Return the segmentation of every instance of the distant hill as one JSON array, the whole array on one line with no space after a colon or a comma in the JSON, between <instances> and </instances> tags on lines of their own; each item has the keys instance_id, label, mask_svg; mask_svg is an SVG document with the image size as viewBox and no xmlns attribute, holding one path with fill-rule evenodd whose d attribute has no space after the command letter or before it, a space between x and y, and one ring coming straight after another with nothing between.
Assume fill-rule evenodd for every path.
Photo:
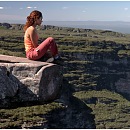
<instances>
[{"instance_id":1,"label":"distant hill","mask_svg":"<svg viewBox=\"0 0 130 130\"><path fill-rule=\"evenodd\" d=\"M118 21L44 21L43 23L44 25L48 25L62 27L71 27L75 28L90 29L96 29L103 30L107 30L123 33L130 34L130 22ZM23 22L18 22L23 25L25 23ZM14 25L13 23L12 25ZM19 25L18 23L17 25Z\"/></svg>"},{"instance_id":2,"label":"distant hill","mask_svg":"<svg viewBox=\"0 0 130 130\"><path fill-rule=\"evenodd\" d=\"M51 25L65 27L72 27L77 28L90 29L94 29L109 30L123 33L127 33L130 34L130 22L116 21L44 21L44 24L47 25Z\"/></svg>"}]
</instances>

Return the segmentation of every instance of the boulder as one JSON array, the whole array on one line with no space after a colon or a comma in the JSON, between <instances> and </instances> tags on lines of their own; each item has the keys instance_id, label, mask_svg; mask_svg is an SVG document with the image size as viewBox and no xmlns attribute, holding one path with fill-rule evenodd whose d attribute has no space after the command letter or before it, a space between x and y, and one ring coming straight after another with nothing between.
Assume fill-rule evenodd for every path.
<instances>
[{"instance_id":1,"label":"boulder","mask_svg":"<svg viewBox=\"0 0 130 130\"><path fill-rule=\"evenodd\" d=\"M62 84L62 66L57 65L55 64L37 61L28 60L28 59L20 57L10 56L4 55L0 55L0 100L2 99L17 97L17 101L25 102L28 101L40 101L44 102L53 100L57 98L60 93Z\"/></svg>"},{"instance_id":2,"label":"boulder","mask_svg":"<svg viewBox=\"0 0 130 130\"><path fill-rule=\"evenodd\" d=\"M7 68L3 66L0 66L0 99L5 99L7 97L11 97L15 96L16 92L17 94L18 88L18 84L13 78L8 76L7 72Z\"/></svg>"}]
</instances>

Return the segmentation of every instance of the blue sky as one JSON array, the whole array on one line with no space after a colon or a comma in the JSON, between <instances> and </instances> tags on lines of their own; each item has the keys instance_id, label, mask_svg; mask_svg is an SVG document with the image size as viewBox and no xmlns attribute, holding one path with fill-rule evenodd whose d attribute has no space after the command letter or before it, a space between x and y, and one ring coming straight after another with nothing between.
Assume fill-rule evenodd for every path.
<instances>
[{"instance_id":1,"label":"blue sky","mask_svg":"<svg viewBox=\"0 0 130 130\"><path fill-rule=\"evenodd\" d=\"M130 22L130 1L0 1L0 22L9 22L26 21L26 17L28 16L30 12L34 10L38 10L42 12L43 14L43 20L46 21L86 21L90 20L99 21L126 21Z\"/></svg>"}]
</instances>

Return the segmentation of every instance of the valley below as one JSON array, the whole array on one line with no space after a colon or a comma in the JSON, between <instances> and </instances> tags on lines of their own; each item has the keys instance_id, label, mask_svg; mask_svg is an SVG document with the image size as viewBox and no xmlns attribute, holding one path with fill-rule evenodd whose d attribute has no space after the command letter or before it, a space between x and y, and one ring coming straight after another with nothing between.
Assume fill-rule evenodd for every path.
<instances>
[{"instance_id":1,"label":"valley below","mask_svg":"<svg viewBox=\"0 0 130 130\"><path fill-rule=\"evenodd\" d=\"M126 34L105 30L84 29L76 28L71 28L45 25L38 28L39 34L39 43L44 40L48 37L54 37L56 42L58 46L59 51L63 60L63 88L62 93L60 98L52 102L44 104L36 104L34 103L30 105L26 103L18 105L12 108L0 109L0 128L61 128L65 128L102 129L123 129L130 128L130 84L130 34ZM13 25L5 23L6 24L0 24L0 54L7 55L22 57L25 57L25 53L23 39L24 33L22 29L24 25L18 24L13 24Z\"/></svg>"}]
</instances>

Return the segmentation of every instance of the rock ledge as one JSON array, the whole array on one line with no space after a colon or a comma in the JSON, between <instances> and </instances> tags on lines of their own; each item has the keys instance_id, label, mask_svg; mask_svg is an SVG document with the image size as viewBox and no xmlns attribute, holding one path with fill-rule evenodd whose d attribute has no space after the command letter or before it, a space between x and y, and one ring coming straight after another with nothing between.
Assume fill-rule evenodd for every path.
<instances>
[{"instance_id":1,"label":"rock ledge","mask_svg":"<svg viewBox=\"0 0 130 130\"><path fill-rule=\"evenodd\" d=\"M60 94L62 82L62 67L58 65L50 63L43 62L37 61L33 61L29 60L26 58L11 56L4 55L0 55L0 100L11 99L16 96L17 97L16 101L22 101L20 102L29 101L42 101L44 102L56 99L59 94Z\"/></svg>"}]
</instances>

